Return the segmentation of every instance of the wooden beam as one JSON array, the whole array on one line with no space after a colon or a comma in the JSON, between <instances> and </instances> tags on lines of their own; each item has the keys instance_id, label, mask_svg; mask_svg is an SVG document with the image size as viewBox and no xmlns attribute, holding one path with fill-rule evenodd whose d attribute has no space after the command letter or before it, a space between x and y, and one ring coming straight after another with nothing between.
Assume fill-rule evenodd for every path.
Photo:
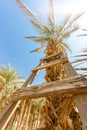
<instances>
[{"instance_id":1,"label":"wooden beam","mask_svg":"<svg viewBox=\"0 0 87 130\"><path fill-rule=\"evenodd\" d=\"M81 94L80 93L76 95L75 94L74 99L75 101L80 115L82 123L82 130L87 130L87 102L85 102L87 99L87 93ZM75 70L69 62L64 65L64 66L68 77L75 76L77 76L77 74ZM83 84L85 83L84 81ZM86 80L87 80L87 79L86 78Z\"/></svg>"},{"instance_id":2,"label":"wooden beam","mask_svg":"<svg viewBox=\"0 0 87 130\"><path fill-rule=\"evenodd\" d=\"M41 59L40 61L46 61L55 57L58 56L62 55L62 52L58 53L57 53L46 57Z\"/></svg>"},{"instance_id":3,"label":"wooden beam","mask_svg":"<svg viewBox=\"0 0 87 130\"><path fill-rule=\"evenodd\" d=\"M44 97L57 95L58 96L65 94L70 94L70 95L74 94L85 93L87 92L87 80L79 76L74 77L73 79L73 77L59 81L55 81L51 83L47 83L35 86L34 86L27 88L23 88L19 89L14 93L10 99L11 103L12 101L23 100L28 99L39 98Z\"/></svg>"},{"instance_id":4,"label":"wooden beam","mask_svg":"<svg viewBox=\"0 0 87 130\"><path fill-rule=\"evenodd\" d=\"M61 58L63 59L56 60L49 63L45 63L42 65L33 69L32 68L32 72L42 69L52 66L56 65L57 64L63 64L69 61L68 60L67 58Z\"/></svg>"}]
</instances>

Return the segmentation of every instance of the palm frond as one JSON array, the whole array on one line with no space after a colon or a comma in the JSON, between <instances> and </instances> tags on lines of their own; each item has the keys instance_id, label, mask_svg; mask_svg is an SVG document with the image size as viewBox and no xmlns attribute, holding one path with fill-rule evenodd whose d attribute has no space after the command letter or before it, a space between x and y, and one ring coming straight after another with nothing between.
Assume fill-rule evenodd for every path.
<instances>
[{"instance_id":1,"label":"palm frond","mask_svg":"<svg viewBox=\"0 0 87 130\"><path fill-rule=\"evenodd\" d=\"M58 34L60 34L61 35L63 31L64 33L65 29L65 28L69 22L72 15L70 14L69 14L65 17L64 21L63 21L61 26L58 26Z\"/></svg>"},{"instance_id":2,"label":"palm frond","mask_svg":"<svg viewBox=\"0 0 87 130\"><path fill-rule=\"evenodd\" d=\"M81 13L77 15L73 18L69 19L67 26L65 27L63 32L62 33L66 30L69 30L73 25L83 14L84 13Z\"/></svg>"},{"instance_id":3,"label":"palm frond","mask_svg":"<svg viewBox=\"0 0 87 130\"><path fill-rule=\"evenodd\" d=\"M87 34L79 34L81 35L77 35L80 36L87 36ZM83 31L87 31L87 29L82 29Z\"/></svg>"},{"instance_id":4,"label":"palm frond","mask_svg":"<svg viewBox=\"0 0 87 130\"><path fill-rule=\"evenodd\" d=\"M48 23L52 31L53 32L54 32L55 22L54 11L53 2L54 1L50 0L50 3L48 16Z\"/></svg>"},{"instance_id":5,"label":"palm frond","mask_svg":"<svg viewBox=\"0 0 87 130\"><path fill-rule=\"evenodd\" d=\"M87 71L87 68L76 68L76 70L80 70Z\"/></svg>"},{"instance_id":6,"label":"palm frond","mask_svg":"<svg viewBox=\"0 0 87 130\"><path fill-rule=\"evenodd\" d=\"M87 29L82 29L83 31L87 31Z\"/></svg>"},{"instance_id":7,"label":"palm frond","mask_svg":"<svg viewBox=\"0 0 87 130\"><path fill-rule=\"evenodd\" d=\"M73 57L80 57L87 56L87 54L83 54L81 55L77 55Z\"/></svg>"},{"instance_id":8,"label":"palm frond","mask_svg":"<svg viewBox=\"0 0 87 130\"><path fill-rule=\"evenodd\" d=\"M87 54L87 48L82 50L84 51L83 52Z\"/></svg>"},{"instance_id":9,"label":"palm frond","mask_svg":"<svg viewBox=\"0 0 87 130\"><path fill-rule=\"evenodd\" d=\"M87 34L80 34L82 35L77 35L80 36L87 36Z\"/></svg>"},{"instance_id":10,"label":"palm frond","mask_svg":"<svg viewBox=\"0 0 87 130\"><path fill-rule=\"evenodd\" d=\"M33 41L42 43L43 42L49 41L50 38L49 37L45 37L33 36L29 36L25 37L25 38L33 40Z\"/></svg>"},{"instance_id":11,"label":"palm frond","mask_svg":"<svg viewBox=\"0 0 87 130\"><path fill-rule=\"evenodd\" d=\"M73 63L82 62L83 61L87 62L87 58L82 58L84 59L78 59L72 62Z\"/></svg>"},{"instance_id":12,"label":"palm frond","mask_svg":"<svg viewBox=\"0 0 87 130\"><path fill-rule=\"evenodd\" d=\"M69 45L63 42L61 42L61 45L63 45L65 49L70 50L68 51L72 53L71 49L70 49Z\"/></svg>"},{"instance_id":13,"label":"palm frond","mask_svg":"<svg viewBox=\"0 0 87 130\"><path fill-rule=\"evenodd\" d=\"M43 44L41 44L41 46L29 52L31 53L35 52L39 52L43 47Z\"/></svg>"},{"instance_id":14,"label":"palm frond","mask_svg":"<svg viewBox=\"0 0 87 130\"><path fill-rule=\"evenodd\" d=\"M41 31L42 30L42 26L35 21L34 20L30 20L31 24L37 29Z\"/></svg>"},{"instance_id":15,"label":"palm frond","mask_svg":"<svg viewBox=\"0 0 87 130\"><path fill-rule=\"evenodd\" d=\"M30 20L30 18L36 20L34 21L38 21L36 22L40 24L43 25L41 19L40 18L36 16L37 15L33 13L25 4L20 1L22 0L16 0L16 2L17 2L19 6L22 10L29 18Z\"/></svg>"},{"instance_id":16,"label":"palm frond","mask_svg":"<svg viewBox=\"0 0 87 130\"><path fill-rule=\"evenodd\" d=\"M65 30L59 37L59 39L63 39L64 40L69 38L71 34L79 29L79 26L78 25L74 25L71 29L70 27L70 30Z\"/></svg>"},{"instance_id":17,"label":"palm frond","mask_svg":"<svg viewBox=\"0 0 87 130\"><path fill-rule=\"evenodd\" d=\"M68 23L69 22L72 15L70 14L68 14L64 19L64 21L62 23L62 28L65 28Z\"/></svg>"},{"instance_id":18,"label":"palm frond","mask_svg":"<svg viewBox=\"0 0 87 130\"><path fill-rule=\"evenodd\" d=\"M52 32L49 27L44 24L43 26L42 26L35 21L34 20L30 20L30 21L35 28L42 34L47 35L45 36L49 36Z\"/></svg>"},{"instance_id":19,"label":"palm frond","mask_svg":"<svg viewBox=\"0 0 87 130\"><path fill-rule=\"evenodd\" d=\"M52 32L48 26L44 25L43 28L42 32L41 33L47 36L49 36L53 33Z\"/></svg>"}]
</instances>

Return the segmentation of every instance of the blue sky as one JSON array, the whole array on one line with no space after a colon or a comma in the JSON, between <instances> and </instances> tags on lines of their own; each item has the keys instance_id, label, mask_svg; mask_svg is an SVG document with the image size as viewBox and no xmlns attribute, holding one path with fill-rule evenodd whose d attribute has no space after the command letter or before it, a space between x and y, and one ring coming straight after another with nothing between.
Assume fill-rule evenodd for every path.
<instances>
[{"instance_id":1,"label":"blue sky","mask_svg":"<svg viewBox=\"0 0 87 130\"><path fill-rule=\"evenodd\" d=\"M29 22L27 18L25 18L21 10L16 3L15 0L3 0L1 1L0 2L0 65L6 65L9 63L14 67L15 67L17 71L21 72L21 75L25 78L27 78L29 74L30 76L31 70L31 69L35 67L38 63L41 57L42 58L44 56L41 52L37 53L29 53L29 51L35 49L39 45L31 41L25 39L24 36L27 36L36 34L35 30L33 28ZM73 16L79 12L84 11L86 12L84 14L77 23L81 26L81 29L72 35L68 42L71 47L73 53L71 54L70 55L70 56L74 55L80 51L83 46L84 48L87 43L87 38L85 37L77 37L78 34L84 33L85 32L81 31L82 28L86 28L87 30L87 11L86 7L87 3L87 0L72 0L74 1L68 0L62 0L60 3L58 0L54 0L54 4L56 15L56 19L60 24L64 16L66 16L66 14L71 12L73 15ZM25 2L35 13L40 15L40 16L45 18L47 12L49 1L50 0L46 0L44 3L44 0L35 0L26 0ZM38 84L41 79L42 81L42 72L37 80L37 82Z\"/></svg>"}]
</instances>

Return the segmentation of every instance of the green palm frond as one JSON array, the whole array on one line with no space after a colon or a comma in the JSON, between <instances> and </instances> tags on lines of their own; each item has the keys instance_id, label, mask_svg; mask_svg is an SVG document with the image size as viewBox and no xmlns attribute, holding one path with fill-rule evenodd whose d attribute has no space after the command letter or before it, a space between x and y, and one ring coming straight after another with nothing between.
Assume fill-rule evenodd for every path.
<instances>
[{"instance_id":1,"label":"green palm frond","mask_svg":"<svg viewBox=\"0 0 87 130\"><path fill-rule=\"evenodd\" d=\"M39 31L39 35L37 36L35 36L25 37L41 44L42 44L43 41L44 43L44 44L48 42L53 39L57 39L59 41L63 41L61 42L65 43L64 40L68 39L72 33L79 29L79 26L73 23L77 23L76 22L83 14L84 13L80 13L74 17L71 16L73 15L68 14L70 15L67 15L61 25L57 25L55 22L54 11L53 5L53 1L51 0L49 0L50 3L48 16L48 20L47 24L43 24L45 23L38 17L28 8L19 0L17 0L17 2L24 12L28 15L30 19L29 19L32 25ZM68 50L72 51L67 47L69 46L61 43L61 45L65 46L64 45L66 46L64 47L69 49Z\"/></svg>"},{"instance_id":2,"label":"green palm frond","mask_svg":"<svg viewBox=\"0 0 87 130\"><path fill-rule=\"evenodd\" d=\"M63 42L61 42L61 44L64 48L65 49L70 50L68 51L72 53L71 49L70 49L69 45Z\"/></svg>"},{"instance_id":3,"label":"green palm frond","mask_svg":"<svg viewBox=\"0 0 87 130\"><path fill-rule=\"evenodd\" d=\"M3 83L7 82L6 81L5 78L1 75L0 76L0 84Z\"/></svg>"},{"instance_id":4,"label":"green palm frond","mask_svg":"<svg viewBox=\"0 0 87 130\"><path fill-rule=\"evenodd\" d=\"M73 25L72 29L71 27L70 30L65 30L59 37L59 39L63 39L64 40L69 38L71 34L79 29L79 26L77 25Z\"/></svg>"},{"instance_id":5,"label":"green palm frond","mask_svg":"<svg viewBox=\"0 0 87 130\"><path fill-rule=\"evenodd\" d=\"M16 72L16 70L9 65L7 66L9 67L5 67L4 65L0 67L0 77L4 77L2 78L6 81L5 84L9 84L8 85L16 83L23 83L24 80L18 75L20 74Z\"/></svg>"}]
</instances>

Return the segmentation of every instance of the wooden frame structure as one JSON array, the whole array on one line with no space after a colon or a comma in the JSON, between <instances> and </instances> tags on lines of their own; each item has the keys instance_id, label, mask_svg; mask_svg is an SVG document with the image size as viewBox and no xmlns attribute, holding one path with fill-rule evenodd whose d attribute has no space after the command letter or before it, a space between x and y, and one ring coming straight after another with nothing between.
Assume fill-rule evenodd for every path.
<instances>
[{"instance_id":1,"label":"wooden frame structure","mask_svg":"<svg viewBox=\"0 0 87 130\"><path fill-rule=\"evenodd\" d=\"M67 95L72 95L75 101L79 111L83 126L83 130L87 130L87 79L85 77L81 76L78 75L74 69L71 64L68 60L66 56L65 58L61 53L59 54L55 54L49 57L48 57L41 59L41 62L37 68L32 69L32 73L28 79L25 82L22 87L15 92L11 97L9 100L10 103L0 116L0 130L4 130L8 122L17 108L18 104L22 101L21 100L37 98L51 96L58 95L56 96L61 96L62 94ZM30 87L26 87L31 84L35 77L38 71L38 70L52 66L56 64L62 64L60 63L64 64L64 67L66 72L68 76L69 77L60 81L56 81L48 83L46 83ZM56 57L56 60L48 63L45 62L49 60L50 59L54 59L52 58ZM43 128L39 130L45 130L47 129Z\"/></svg>"}]
</instances>

